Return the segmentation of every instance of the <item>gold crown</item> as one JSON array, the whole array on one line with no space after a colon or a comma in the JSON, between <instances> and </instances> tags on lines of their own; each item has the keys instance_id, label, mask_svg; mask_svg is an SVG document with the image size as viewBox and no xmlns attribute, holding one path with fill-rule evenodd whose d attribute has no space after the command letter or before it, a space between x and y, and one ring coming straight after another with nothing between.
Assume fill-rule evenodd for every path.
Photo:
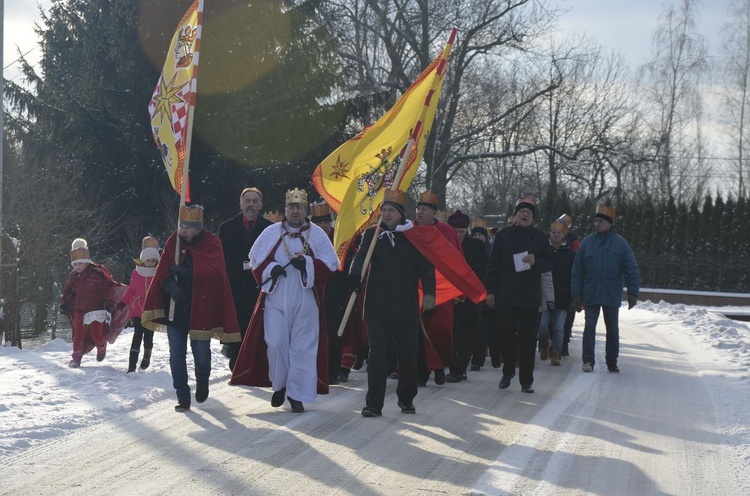
<instances>
[{"instance_id":1,"label":"gold crown","mask_svg":"<svg viewBox=\"0 0 750 496\"><path fill-rule=\"evenodd\" d=\"M142 250L146 248L154 248L158 249L159 247L159 243L157 239L155 237L151 236L147 236L143 238L142 243Z\"/></svg>"},{"instance_id":2,"label":"gold crown","mask_svg":"<svg viewBox=\"0 0 750 496\"><path fill-rule=\"evenodd\" d=\"M319 203L311 203L311 215L313 219L325 217L331 218L331 210L328 204L324 200Z\"/></svg>"},{"instance_id":3,"label":"gold crown","mask_svg":"<svg viewBox=\"0 0 750 496\"><path fill-rule=\"evenodd\" d=\"M71 245L70 257L72 262L86 260L90 261L90 257L86 239L80 238L76 238Z\"/></svg>"},{"instance_id":4,"label":"gold crown","mask_svg":"<svg viewBox=\"0 0 750 496\"><path fill-rule=\"evenodd\" d=\"M596 208L596 214L602 215L607 217L613 221L616 217L616 213L613 207L609 205L603 204L599 204Z\"/></svg>"},{"instance_id":5,"label":"gold crown","mask_svg":"<svg viewBox=\"0 0 750 496\"><path fill-rule=\"evenodd\" d=\"M556 230L562 232L563 234L567 234L568 230L568 228L567 224L560 221L561 220L556 220L550 224L550 231Z\"/></svg>"},{"instance_id":6,"label":"gold crown","mask_svg":"<svg viewBox=\"0 0 750 496\"><path fill-rule=\"evenodd\" d=\"M535 207L539 204L536 198L529 196L527 197L519 198L516 202L515 206L517 207L521 204L525 204L523 203L529 204Z\"/></svg>"},{"instance_id":7,"label":"gold crown","mask_svg":"<svg viewBox=\"0 0 750 496\"><path fill-rule=\"evenodd\" d=\"M556 221L564 224L569 228L571 228L573 224L573 219L570 215L566 214L562 214Z\"/></svg>"},{"instance_id":8,"label":"gold crown","mask_svg":"<svg viewBox=\"0 0 750 496\"><path fill-rule=\"evenodd\" d=\"M394 203L404 207L406 202L406 193L400 190L396 189L386 189L384 193L384 197L383 201Z\"/></svg>"},{"instance_id":9,"label":"gold crown","mask_svg":"<svg viewBox=\"0 0 750 496\"><path fill-rule=\"evenodd\" d=\"M419 195L418 204L426 204L435 208L436 208L438 201L438 196L430 190L424 192Z\"/></svg>"},{"instance_id":10,"label":"gold crown","mask_svg":"<svg viewBox=\"0 0 750 496\"><path fill-rule=\"evenodd\" d=\"M283 220L283 216L279 213L275 211L268 211L262 216L266 219L271 222L275 223L280 222Z\"/></svg>"},{"instance_id":11,"label":"gold crown","mask_svg":"<svg viewBox=\"0 0 750 496\"><path fill-rule=\"evenodd\" d=\"M486 229L487 227L486 221L482 218L475 218L473 222L473 227L481 227Z\"/></svg>"},{"instance_id":12,"label":"gold crown","mask_svg":"<svg viewBox=\"0 0 750 496\"><path fill-rule=\"evenodd\" d=\"M186 223L203 224L203 214L204 210L202 206L198 205L193 205L189 206L181 205L179 218L181 223Z\"/></svg>"},{"instance_id":13,"label":"gold crown","mask_svg":"<svg viewBox=\"0 0 750 496\"><path fill-rule=\"evenodd\" d=\"M296 203L304 205L308 204L307 196L306 191L295 188L295 189L286 191L286 200L285 205L290 205L288 204Z\"/></svg>"}]
</instances>

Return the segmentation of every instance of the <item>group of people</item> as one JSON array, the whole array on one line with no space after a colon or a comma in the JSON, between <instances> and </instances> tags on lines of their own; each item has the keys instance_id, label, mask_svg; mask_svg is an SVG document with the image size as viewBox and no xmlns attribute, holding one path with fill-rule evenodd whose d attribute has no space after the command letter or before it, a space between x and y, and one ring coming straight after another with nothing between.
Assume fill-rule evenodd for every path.
<instances>
[{"instance_id":1,"label":"group of people","mask_svg":"<svg viewBox=\"0 0 750 496\"><path fill-rule=\"evenodd\" d=\"M432 378L437 385L466 381L468 369L479 370L488 348L493 367L503 369L499 389L508 389L518 369L521 392L533 393L536 349L555 366L567 352L564 327L572 325L572 310L586 309L583 342L583 371L593 372L596 322L602 309L607 330L606 362L609 372L618 372L619 341L618 318L624 277L630 309L636 303L639 289L638 267L628 243L612 230L616 214L610 205L597 206L594 232L577 245L567 237L573 219L565 214L550 225L548 234L534 226L538 203L532 197L520 198L516 204L511 224L492 235L483 225L472 226L470 217L457 209L444 222L437 219L438 197L428 190L419 196L414 223L406 218L406 193L386 189L378 223L367 228L341 261L333 247L334 230L330 208L323 202L310 205L306 192L297 188L286 192L284 217L275 222L263 216L263 197L259 188L242 189L238 214L220 225L218 237L204 229L202 206L180 206L179 229L168 238L160 254L155 238L145 237L128 287L115 282L104 267L91 261L84 239L74 241L71 254L73 269L64 288L61 309L71 320L74 344L70 367L79 367L84 354L96 347L98 361L104 360L107 348L130 317L134 330L127 373L135 372L142 342L145 351L139 368L148 368L153 346L153 330L168 333L170 369L177 398L176 412L192 408L186 357L189 338L195 370L195 402L207 401L211 368L210 338L220 339L232 373L230 383L272 388L271 405L278 408L288 401L292 412L299 413L320 394L329 393L329 386L347 380L359 349L366 348L367 388L362 417L381 417L388 378L397 379L397 405L405 415L415 413L416 392ZM350 316L346 314L348 300L355 302Z\"/></svg>"}]
</instances>

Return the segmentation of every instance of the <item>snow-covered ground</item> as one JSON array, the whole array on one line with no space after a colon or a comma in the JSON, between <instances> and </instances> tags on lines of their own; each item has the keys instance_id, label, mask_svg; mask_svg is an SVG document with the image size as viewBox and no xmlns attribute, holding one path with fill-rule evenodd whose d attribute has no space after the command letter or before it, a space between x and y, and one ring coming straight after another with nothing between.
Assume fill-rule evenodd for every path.
<instances>
[{"instance_id":1,"label":"snow-covered ground","mask_svg":"<svg viewBox=\"0 0 750 496\"><path fill-rule=\"evenodd\" d=\"M132 329L126 329L99 364L92 353L84 357L80 370L67 368L72 345L58 339L34 350L0 347L0 462L4 466L0 494L172 494L434 494L750 494L750 326L722 316L724 309L644 302L631 311L621 309L621 375L608 374L604 365L603 321L597 336L597 365L592 375L580 372L580 336L584 315L577 317L570 357L559 368L537 360L534 395L520 394L517 379L508 391L497 390L500 373L487 366L464 383L422 387L415 401L417 415L403 416L395 405L395 381L390 381L383 418L365 420L357 413L364 403L365 372L353 372L349 384L334 387L301 415L268 406L269 390L228 386L227 362L214 342L211 398L185 415L173 412L174 396L169 373L166 336L157 332L151 368L125 375Z\"/></svg>"}]
</instances>

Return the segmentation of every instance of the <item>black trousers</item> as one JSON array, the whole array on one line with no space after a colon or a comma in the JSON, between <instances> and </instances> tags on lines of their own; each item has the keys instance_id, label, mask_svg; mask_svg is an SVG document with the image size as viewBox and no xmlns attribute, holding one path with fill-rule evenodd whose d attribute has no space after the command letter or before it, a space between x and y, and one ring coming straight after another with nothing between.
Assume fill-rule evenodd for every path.
<instances>
[{"instance_id":1,"label":"black trousers","mask_svg":"<svg viewBox=\"0 0 750 496\"><path fill-rule=\"evenodd\" d=\"M538 307L514 307L499 305L497 309L498 325L497 331L499 335L503 352L503 376L514 376L516 358L514 350L518 350L519 372L519 378L521 385L532 385L536 351L539 317Z\"/></svg>"},{"instance_id":2,"label":"black trousers","mask_svg":"<svg viewBox=\"0 0 750 496\"><path fill-rule=\"evenodd\" d=\"M475 341L474 349L471 364L483 367L485 364L485 360L488 348L492 359L498 363L501 363L501 349L499 337L497 332L496 313L494 310L482 310L478 324L478 332Z\"/></svg>"},{"instance_id":3,"label":"black trousers","mask_svg":"<svg viewBox=\"0 0 750 496\"><path fill-rule=\"evenodd\" d=\"M470 303L459 303L456 307L455 313L453 335L453 353L452 360L450 364L450 372L453 374L460 374L465 373L473 353L477 336L479 330L480 312L478 307L469 307ZM466 308L461 306L466 304Z\"/></svg>"},{"instance_id":4,"label":"black trousers","mask_svg":"<svg viewBox=\"0 0 750 496\"><path fill-rule=\"evenodd\" d=\"M134 331L131 346L131 350L136 351L140 351L141 342L146 350L151 350L153 347L153 342L154 332L144 327L141 322L141 318L137 317L133 317L132 320Z\"/></svg>"},{"instance_id":5,"label":"black trousers","mask_svg":"<svg viewBox=\"0 0 750 496\"><path fill-rule=\"evenodd\" d=\"M367 374L368 374L368 390L366 396L366 406L382 411L386 389L389 365L388 360L388 349L391 342L395 345L399 375L397 390L398 401L411 405L417 393L417 374L418 322L414 321L395 321L380 319L368 319L369 351Z\"/></svg>"}]
</instances>

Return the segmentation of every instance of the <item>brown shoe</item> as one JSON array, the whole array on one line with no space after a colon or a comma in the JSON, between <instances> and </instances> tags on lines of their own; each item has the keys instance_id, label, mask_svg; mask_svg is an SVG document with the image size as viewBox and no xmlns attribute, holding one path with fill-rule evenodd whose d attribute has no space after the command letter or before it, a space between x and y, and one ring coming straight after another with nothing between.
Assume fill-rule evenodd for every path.
<instances>
[{"instance_id":1,"label":"brown shoe","mask_svg":"<svg viewBox=\"0 0 750 496\"><path fill-rule=\"evenodd\" d=\"M551 343L550 340L545 341L547 342L541 343L540 350L540 360L545 361L549 358L550 346Z\"/></svg>"},{"instance_id":2,"label":"brown shoe","mask_svg":"<svg viewBox=\"0 0 750 496\"><path fill-rule=\"evenodd\" d=\"M554 366L558 366L561 365L560 360L560 352L556 351L551 351L550 356L550 364Z\"/></svg>"}]
</instances>

